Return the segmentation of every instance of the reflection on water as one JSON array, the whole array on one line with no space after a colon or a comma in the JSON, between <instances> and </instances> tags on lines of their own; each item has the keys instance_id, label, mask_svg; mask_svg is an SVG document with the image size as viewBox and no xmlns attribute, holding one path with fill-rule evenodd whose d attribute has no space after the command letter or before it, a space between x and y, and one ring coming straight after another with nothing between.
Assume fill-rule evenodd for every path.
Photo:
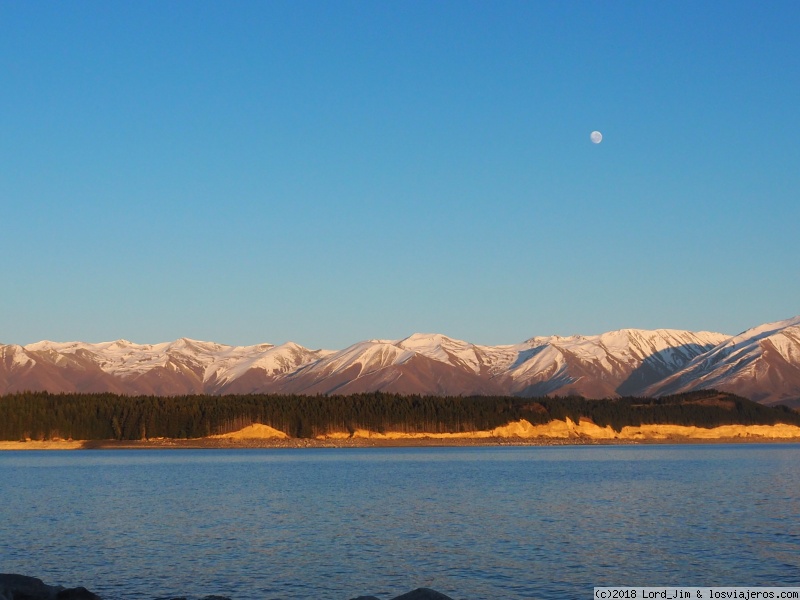
<instances>
[{"instance_id":1,"label":"reflection on water","mask_svg":"<svg viewBox=\"0 0 800 600\"><path fill-rule=\"evenodd\" d=\"M36 575L51 583L83 585L107 598L137 599L157 596L223 594L239 600L280 598L344 600L365 593L387 598L420 586L432 587L456 598L588 598L594 585L800 585L800 445L744 445L740 446L672 446L269 450L0 452L0 571Z\"/></svg>"}]
</instances>

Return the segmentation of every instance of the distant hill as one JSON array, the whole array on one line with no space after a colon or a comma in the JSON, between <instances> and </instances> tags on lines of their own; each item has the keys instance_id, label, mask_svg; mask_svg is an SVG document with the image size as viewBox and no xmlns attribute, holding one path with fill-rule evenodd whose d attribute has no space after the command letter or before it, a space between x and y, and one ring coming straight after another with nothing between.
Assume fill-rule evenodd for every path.
<instances>
[{"instance_id":1,"label":"distant hill","mask_svg":"<svg viewBox=\"0 0 800 600\"><path fill-rule=\"evenodd\" d=\"M800 406L800 316L788 320L758 326L735 336L709 332L624 329L593 336L535 337L514 345L482 346L436 334L415 334L400 340L365 340L342 350L311 350L293 343L239 347L184 339L149 346L123 340L101 343L43 341L25 346L0 345L0 395L26 390L55 392L108 392L124 395L248 394L258 393L342 395L376 391L405 394L458 395L510 395L524 397L573 394L589 398L609 398L627 396L660 396L706 388L730 392L767 405L783 404Z\"/></svg>"}]
</instances>

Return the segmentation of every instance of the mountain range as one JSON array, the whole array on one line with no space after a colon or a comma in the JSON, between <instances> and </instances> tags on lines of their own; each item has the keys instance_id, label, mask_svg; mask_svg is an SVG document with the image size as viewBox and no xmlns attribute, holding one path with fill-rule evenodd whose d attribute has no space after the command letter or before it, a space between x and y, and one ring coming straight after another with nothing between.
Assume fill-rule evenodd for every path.
<instances>
[{"instance_id":1,"label":"mountain range","mask_svg":"<svg viewBox=\"0 0 800 600\"><path fill-rule=\"evenodd\" d=\"M516 345L480 346L438 334L414 334L401 340L371 340L359 342L342 350L311 350L290 342L282 345L263 344L239 347L185 339L151 345L137 344L124 340L101 343L43 341L27 345L0 345L0 395L24 390L57 392L109 392L128 395L240 394L257 393L348 394L378 390L402 394L543 396L573 394L595 399L622 396L658 396L709 388L731 392L768 405L783 404L800 407L800 317L762 325L733 336L717 333L663 329L653 330L623 329L598 335L534 337Z\"/></svg>"}]
</instances>

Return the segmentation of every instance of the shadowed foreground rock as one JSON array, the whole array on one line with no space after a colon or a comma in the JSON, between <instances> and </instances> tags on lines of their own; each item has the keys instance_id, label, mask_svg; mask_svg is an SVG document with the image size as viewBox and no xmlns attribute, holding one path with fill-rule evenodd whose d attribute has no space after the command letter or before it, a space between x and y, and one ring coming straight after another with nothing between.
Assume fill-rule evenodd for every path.
<instances>
[{"instance_id":1,"label":"shadowed foreground rock","mask_svg":"<svg viewBox=\"0 0 800 600\"><path fill-rule=\"evenodd\" d=\"M425 588L419 588L412 591L392 599L390 600L453 600L453 599L443 594L431 589ZM376 596L360 596L358 597L351 600L379 600Z\"/></svg>"},{"instance_id":2,"label":"shadowed foreground rock","mask_svg":"<svg viewBox=\"0 0 800 600\"><path fill-rule=\"evenodd\" d=\"M43 583L40 579L16 574L0 574L0 600L101 600L99 596L94 594L83 587L67 588L60 586L51 586Z\"/></svg>"},{"instance_id":3,"label":"shadowed foreground rock","mask_svg":"<svg viewBox=\"0 0 800 600\"><path fill-rule=\"evenodd\" d=\"M67 588L60 586L51 586L44 583L40 579L16 574L0 574L0 600L102 600L100 597L83 587ZM390 600L454 600L448 596L427 588L419 588ZM231 600L221 596L206 596L200 600ZM351 600L380 600L373 596L360 596ZM175 598L171 600L186 600L182 598Z\"/></svg>"}]
</instances>

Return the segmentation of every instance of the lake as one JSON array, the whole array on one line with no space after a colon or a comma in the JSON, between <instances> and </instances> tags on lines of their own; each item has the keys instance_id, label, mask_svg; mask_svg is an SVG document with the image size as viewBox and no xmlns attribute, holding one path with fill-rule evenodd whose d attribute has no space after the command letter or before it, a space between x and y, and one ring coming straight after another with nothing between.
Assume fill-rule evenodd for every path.
<instances>
[{"instance_id":1,"label":"lake","mask_svg":"<svg viewBox=\"0 0 800 600\"><path fill-rule=\"evenodd\" d=\"M548 600L591 597L593 585L800 586L800 444L721 445L223 450L117 450L0 452L0 571L40 576L46 583L86 587L110 600L221 594L237 600L293 599L344 600L366 593L386 599L424 585L458 599L518 598Z\"/></svg>"}]
</instances>

